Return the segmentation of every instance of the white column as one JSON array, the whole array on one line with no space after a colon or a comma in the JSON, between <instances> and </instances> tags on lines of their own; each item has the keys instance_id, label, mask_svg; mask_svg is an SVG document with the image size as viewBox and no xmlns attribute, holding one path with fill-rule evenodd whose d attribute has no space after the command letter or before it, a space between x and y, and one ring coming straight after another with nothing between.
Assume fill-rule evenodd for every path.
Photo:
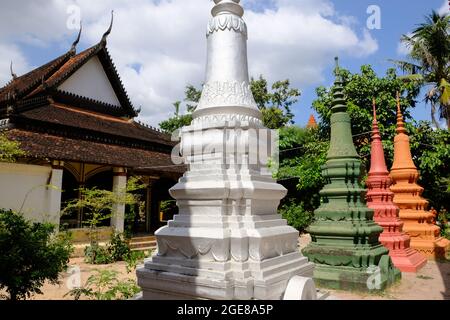
<instances>
[{"instance_id":1,"label":"white column","mask_svg":"<svg viewBox=\"0 0 450 320\"><path fill-rule=\"evenodd\" d=\"M64 162L60 161L53 161L52 166L52 170L49 185L47 188L48 200L48 216L46 221L53 223L59 226L60 222L61 206L61 198L62 188L63 170Z\"/></svg>"},{"instance_id":2,"label":"white column","mask_svg":"<svg viewBox=\"0 0 450 320\"><path fill-rule=\"evenodd\" d=\"M117 203L113 205L112 211L111 224L115 231L120 233L124 232L125 204L121 203ZM114 168L113 171L114 176L113 177L113 192L119 195L125 192L127 181L127 174L125 168Z\"/></svg>"}]
</instances>

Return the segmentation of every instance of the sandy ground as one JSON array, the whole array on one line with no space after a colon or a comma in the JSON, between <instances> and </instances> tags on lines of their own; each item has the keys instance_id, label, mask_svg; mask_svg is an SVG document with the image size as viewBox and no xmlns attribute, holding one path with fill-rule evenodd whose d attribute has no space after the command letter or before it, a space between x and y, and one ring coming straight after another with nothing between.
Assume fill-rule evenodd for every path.
<instances>
[{"instance_id":1,"label":"sandy ground","mask_svg":"<svg viewBox=\"0 0 450 320\"><path fill-rule=\"evenodd\" d=\"M353 292L325 289L335 298L345 300L450 300L450 261L444 262L436 262L431 260L417 273L402 273L402 279L384 291L379 293L369 293ZM302 235L299 240L300 248L304 248L311 240L309 235Z\"/></svg>"},{"instance_id":2,"label":"sandy ground","mask_svg":"<svg viewBox=\"0 0 450 320\"><path fill-rule=\"evenodd\" d=\"M42 289L43 295L36 295L30 300L73 300L73 297L69 296L64 297L64 295L68 293L73 284L76 284L77 279L76 274L77 274L76 270L79 268L80 271L81 285L85 284L90 275L95 274L97 270L103 270L105 269L117 271L119 280L132 279L136 279L135 272L127 273L126 268L126 262L119 262L107 265L91 265L84 262L84 258L71 258L68 271L69 272L61 273L60 280L58 285L45 284Z\"/></svg>"},{"instance_id":3,"label":"sandy ground","mask_svg":"<svg viewBox=\"0 0 450 320\"><path fill-rule=\"evenodd\" d=\"M426 300L450 300L450 261L446 262L440 262L428 261L427 265L416 274L412 273L403 273L400 281L383 292L374 294L331 290L325 289L330 293L332 297L341 300L383 300L387 299L398 300L409 300L413 299ZM120 273L119 279L136 279L135 272L127 274L124 261L108 265L90 265L85 263L82 258L72 258L69 265L79 267L81 272L81 283L84 284L89 276L97 269L106 269L115 270ZM41 289L45 294L33 297L34 300L69 300L74 298L69 296L63 297L69 290L70 283L73 283L73 274L62 272L59 285L53 285L47 284ZM310 241L309 235L305 235L300 238L299 244L301 248L305 247Z\"/></svg>"}]
</instances>

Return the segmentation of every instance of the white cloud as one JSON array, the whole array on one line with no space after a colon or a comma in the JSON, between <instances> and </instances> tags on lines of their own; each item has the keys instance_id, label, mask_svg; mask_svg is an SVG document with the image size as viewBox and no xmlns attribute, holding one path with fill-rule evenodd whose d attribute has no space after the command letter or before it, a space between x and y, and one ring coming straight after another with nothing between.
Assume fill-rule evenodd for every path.
<instances>
[{"instance_id":1,"label":"white cloud","mask_svg":"<svg viewBox=\"0 0 450 320\"><path fill-rule=\"evenodd\" d=\"M399 42L397 46L397 54L400 56L404 56L408 55L411 51L411 49L402 42Z\"/></svg>"},{"instance_id":2,"label":"white cloud","mask_svg":"<svg viewBox=\"0 0 450 320\"><path fill-rule=\"evenodd\" d=\"M17 74L22 74L28 70L29 68L25 58L20 50L16 45L6 44L0 42L0 84L4 84L10 81L12 78L10 70L10 65L13 61L13 72ZM12 61L12 56L14 58Z\"/></svg>"},{"instance_id":3,"label":"white cloud","mask_svg":"<svg viewBox=\"0 0 450 320\"><path fill-rule=\"evenodd\" d=\"M441 15L445 14L449 14L450 12L450 6L448 0L444 0L442 6L438 9L438 13Z\"/></svg>"},{"instance_id":4,"label":"white cloud","mask_svg":"<svg viewBox=\"0 0 450 320\"><path fill-rule=\"evenodd\" d=\"M411 51L411 48L406 45L405 43L400 41L397 46L397 54L400 56L404 56L408 55ZM412 33L407 33L406 36L411 37L412 35Z\"/></svg>"},{"instance_id":5,"label":"white cloud","mask_svg":"<svg viewBox=\"0 0 450 320\"><path fill-rule=\"evenodd\" d=\"M109 22L111 9L115 9L115 19L113 31L109 38L108 47L126 87L136 107L142 106L142 117L154 126L173 112L172 102L183 98L185 84L200 85L203 79L206 56L205 29L212 3L207 0L136 0L132 1L110 0L99 1L85 0L45 0L31 1L19 0L2 5L0 16L0 61L10 61L11 56L22 70L28 66L19 49L22 43L37 47L52 44L68 48L76 35L76 31L67 29L66 25L68 5L77 4L81 9L84 29L82 40L82 46L91 45L99 41ZM332 63L335 55L363 57L377 52L378 44L368 30L357 30L353 18L339 15L330 0L270 0L271 6L255 11L247 10L245 17L249 30L249 57L250 75L257 76L262 73L271 81L288 78L299 88L313 84L319 84L323 79L323 70ZM2 46L11 49L1 51ZM7 81L2 77L0 83ZM0 71L4 70L0 63Z\"/></svg>"}]
</instances>

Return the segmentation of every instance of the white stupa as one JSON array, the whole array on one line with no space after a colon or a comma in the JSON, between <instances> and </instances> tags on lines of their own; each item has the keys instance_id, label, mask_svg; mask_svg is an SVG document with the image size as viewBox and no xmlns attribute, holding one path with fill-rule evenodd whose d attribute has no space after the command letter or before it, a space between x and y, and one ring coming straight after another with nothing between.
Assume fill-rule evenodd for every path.
<instances>
[{"instance_id":1,"label":"white stupa","mask_svg":"<svg viewBox=\"0 0 450 320\"><path fill-rule=\"evenodd\" d=\"M181 131L181 151L189 170L169 192L177 201L179 212L167 225L156 232L158 251L154 256L146 260L145 266L137 270L138 283L142 290L142 299L283 299L313 299L317 296L312 279L314 265L302 256L298 248L298 231L288 225L277 212L279 202L286 194L286 189L275 182L263 159L262 150L270 149L270 140L261 120L262 116L257 107L250 89L247 62L247 26L242 18L244 11L238 0L214 0L215 4L207 30L208 52L205 84L200 102L194 114L192 124Z\"/></svg>"}]
</instances>

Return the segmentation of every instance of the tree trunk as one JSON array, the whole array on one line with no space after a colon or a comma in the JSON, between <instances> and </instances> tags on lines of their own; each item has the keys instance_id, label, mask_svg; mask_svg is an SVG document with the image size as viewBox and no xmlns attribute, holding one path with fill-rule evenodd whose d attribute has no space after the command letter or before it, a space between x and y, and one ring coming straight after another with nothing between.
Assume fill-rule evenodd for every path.
<instances>
[{"instance_id":1,"label":"tree trunk","mask_svg":"<svg viewBox=\"0 0 450 320\"><path fill-rule=\"evenodd\" d=\"M435 112L436 114L436 105L434 101L431 101L431 116L432 122L438 130L439 128L440 130L440 126L439 122L436 119Z\"/></svg>"}]
</instances>

